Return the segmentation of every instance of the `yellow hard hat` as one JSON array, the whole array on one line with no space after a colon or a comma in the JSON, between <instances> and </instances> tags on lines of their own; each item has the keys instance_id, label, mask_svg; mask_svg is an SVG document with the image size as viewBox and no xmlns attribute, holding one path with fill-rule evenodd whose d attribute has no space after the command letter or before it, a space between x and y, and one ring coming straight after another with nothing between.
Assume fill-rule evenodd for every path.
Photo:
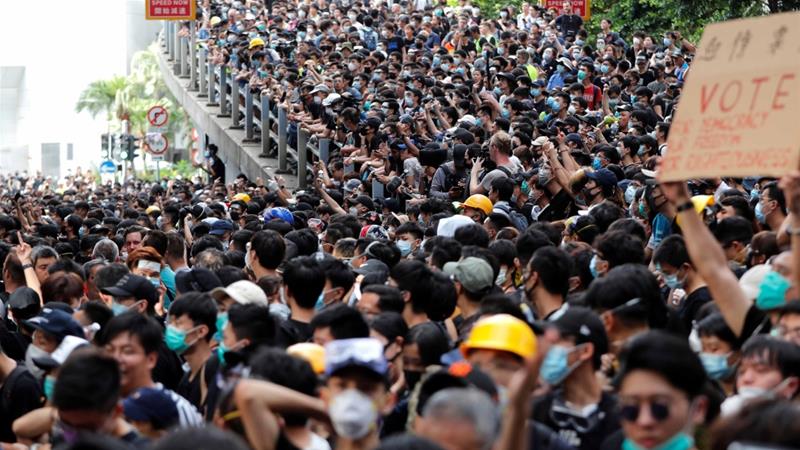
<instances>
[{"instance_id":1,"label":"yellow hard hat","mask_svg":"<svg viewBox=\"0 0 800 450\"><path fill-rule=\"evenodd\" d=\"M210 18L209 24L213 27L221 23L221 18L217 16L214 16Z\"/></svg>"},{"instance_id":2,"label":"yellow hard hat","mask_svg":"<svg viewBox=\"0 0 800 450\"><path fill-rule=\"evenodd\" d=\"M487 216L491 214L493 209L493 205L490 199L484 195L480 194L474 194L469 197L463 204L463 206L469 207L477 209L482 210Z\"/></svg>"},{"instance_id":3,"label":"yellow hard hat","mask_svg":"<svg viewBox=\"0 0 800 450\"><path fill-rule=\"evenodd\" d=\"M256 38L252 39L249 44L249 49L252 49L258 46L264 46L265 44L264 40L260 38Z\"/></svg>"},{"instance_id":4,"label":"yellow hard hat","mask_svg":"<svg viewBox=\"0 0 800 450\"><path fill-rule=\"evenodd\" d=\"M714 205L715 200L713 195L696 195L691 198L694 208L695 212L700 215L703 215L705 209ZM676 219L676 224L681 227L680 215Z\"/></svg>"},{"instance_id":5,"label":"yellow hard hat","mask_svg":"<svg viewBox=\"0 0 800 450\"><path fill-rule=\"evenodd\" d=\"M479 349L506 351L519 356L524 359L532 357L536 352L536 338L531 328L524 321L507 314L499 314L482 319L475 323L467 340L462 343L460 349L465 358L470 350Z\"/></svg>"},{"instance_id":6,"label":"yellow hard hat","mask_svg":"<svg viewBox=\"0 0 800 450\"><path fill-rule=\"evenodd\" d=\"M159 207L156 205L152 205L148 207L145 212L149 215L150 214L155 212L159 212L161 211Z\"/></svg>"},{"instance_id":7,"label":"yellow hard hat","mask_svg":"<svg viewBox=\"0 0 800 450\"><path fill-rule=\"evenodd\" d=\"M232 199L234 201L244 201L245 203L249 203L251 199L249 195L245 193L239 193L235 195L234 195Z\"/></svg>"},{"instance_id":8,"label":"yellow hard hat","mask_svg":"<svg viewBox=\"0 0 800 450\"><path fill-rule=\"evenodd\" d=\"M320 345L312 343L298 343L287 348L287 353L292 356L305 360L310 364L314 372L319 375L325 372L325 349Z\"/></svg>"}]
</instances>

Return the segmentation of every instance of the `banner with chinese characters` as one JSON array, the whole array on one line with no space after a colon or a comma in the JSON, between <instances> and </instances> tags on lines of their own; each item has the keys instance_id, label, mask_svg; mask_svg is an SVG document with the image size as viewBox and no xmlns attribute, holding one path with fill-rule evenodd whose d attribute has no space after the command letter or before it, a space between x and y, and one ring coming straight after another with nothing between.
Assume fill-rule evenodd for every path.
<instances>
[{"instance_id":1,"label":"banner with chinese characters","mask_svg":"<svg viewBox=\"0 0 800 450\"><path fill-rule=\"evenodd\" d=\"M146 0L146 20L194 20L196 13L196 0Z\"/></svg>"},{"instance_id":2,"label":"banner with chinese characters","mask_svg":"<svg viewBox=\"0 0 800 450\"><path fill-rule=\"evenodd\" d=\"M659 171L659 178L664 181L731 176L738 177L761 175L780 176L800 166L800 13L787 13L756 18L717 23L706 28L696 54L687 73L687 79L670 129L666 154Z\"/></svg>"}]
</instances>

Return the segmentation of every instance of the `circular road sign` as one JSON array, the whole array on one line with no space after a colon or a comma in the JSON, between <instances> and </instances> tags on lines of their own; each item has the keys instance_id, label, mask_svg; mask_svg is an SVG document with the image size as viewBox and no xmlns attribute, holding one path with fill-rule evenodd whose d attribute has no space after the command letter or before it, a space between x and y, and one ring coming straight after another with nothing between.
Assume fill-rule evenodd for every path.
<instances>
[{"instance_id":1,"label":"circular road sign","mask_svg":"<svg viewBox=\"0 0 800 450\"><path fill-rule=\"evenodd\" d=\"M148 133L147 137L147 141L149 149L150 149L149 153L156 156L163 155L165 154L169 146L169 142L167 138L163 134L159 133Z\"/></svg>"},{"instance_id":2,"label":"circular road sign","mask_svg":"<svg viewBox=\"0 0 800 450\"><path fill-rule=\"evenodd\" d=\"M155 106L148 110L147 117L150 124L155 127L162 127L168 123L169 114L166 109L162 106Z\"/></svg>"}]
</instances>

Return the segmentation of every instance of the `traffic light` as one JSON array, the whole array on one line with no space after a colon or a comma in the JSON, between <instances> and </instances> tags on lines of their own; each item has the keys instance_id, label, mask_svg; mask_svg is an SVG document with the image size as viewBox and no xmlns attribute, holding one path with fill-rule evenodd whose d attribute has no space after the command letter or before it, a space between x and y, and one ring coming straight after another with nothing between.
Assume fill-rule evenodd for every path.
<instances>
[{"instance_id":1,"label":"traffic light","mask_svg":"<svg viewBox=\"0 0 800 450\"><path fill-rule=\"evenodd\" d=\"M121 146L122 152L120 155L120 159L124 159L129 161L133 161L138 155L136 151L136 138L132 135L121 135Z\"/></svg>"},{"instance_id":2,"label":"traffic light","mask_svg":"<svg viewBox=\"0 0 800 450\"><path fill-rule=\"evenodd\" d=\"M101 158L104 160L114 159L116 147L117 140L116 135L107 133L101 134Z\"/></svg>"}]
</instances>

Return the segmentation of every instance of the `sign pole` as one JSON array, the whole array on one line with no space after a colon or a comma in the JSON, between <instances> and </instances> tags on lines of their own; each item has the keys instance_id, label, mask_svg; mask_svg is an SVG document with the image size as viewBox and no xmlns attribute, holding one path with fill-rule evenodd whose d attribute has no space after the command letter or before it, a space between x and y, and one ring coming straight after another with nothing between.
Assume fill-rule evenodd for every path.
<instances>
[{"instance_id":1,"label":"sign pole","mask_svg":"<svg viewBox=\"0 0 800 450\"><path fill-rule=\"evenodd\" d=\"M159 182L160 182L161 179L160 174L160 160L156 160L156 166L157 176L156 181Z\"/></svg>"}]
</instances>

